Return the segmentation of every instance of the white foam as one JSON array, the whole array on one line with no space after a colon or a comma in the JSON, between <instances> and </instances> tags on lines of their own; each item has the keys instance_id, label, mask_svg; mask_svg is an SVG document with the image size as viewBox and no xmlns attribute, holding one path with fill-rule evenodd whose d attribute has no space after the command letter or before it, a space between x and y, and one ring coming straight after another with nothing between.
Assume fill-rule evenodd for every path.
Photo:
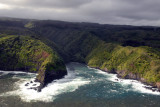
<instances>
[{"instance_id":1,"label":"white foam","mask_svg":"<svg viewBox=\"0 0 160 107\"><path fill-rule=\"evenodd\" d=\"M151 90L144 87L152 87L150 86L145 85L140 82L136 80L126 79L121 79L117 77L117 74L110 74L106 72L100 71L102 70L97 70L98 72L97 73L101 74L106 75L108 80L113 81L113 82L121 84L123 87L127 88L126 90L131 91L136 91L137 92L151 94L156 95L160 95L160 92L156 91L154 92ZM128 88L126 87L131 86L128 90Z\"/></svg>"},{"instance_id":2,"label":"white foam","mask_svg":"<svg viewBox=\"0 0 160 107\"><path fill-rule=\"evenodd\" d=\"M30 85L26 86L25 85L27 82L32 81L37 76L35 75L34 75L35 77L29 78L23 78L17 77L21 79L17 82L16 81L17 90L8 92L1 95L0 96L20 96L21 99L26 102L37 101L51 102L58 97L58 95L69 92L72 92L76 90L81 86L88 84L92 81L91 80L81 77L75 76L76 74L72 72L74 71L66 70L70 72L67 73L69 74L65 76L65 78L58 80L56 80L49 84L44 88L43 88L41 92L38 92L34 90L30 89L27 89L31 87ZM119 79L116 74L110 74L106 72L101 71L94 68L90 68L88 69L93 69L97 72L96 73L106 76L105 80L104 81L108 80L111 81L116 84L117 83L121 85L125 90L130 91L135 91L137 92L151 94L156 95L160 95L160 93L158 92L151 92L153 91L145 88L143 87L147 86L135 80L123 79ZM111 90L111 92L116 93L118 93L118 90ZM37 87L40 84L38 83L34 83L32 84L36 84ZM4 72L6 72L5 70ZM20 73L19 71L18 73ZM23 71L22 73L24 73ZM104 79L103 77L102 79ZM98 81L100 81L99 79ZM129 87L130 86L132 87Z\"/></svg>"},{"instance_id":3,"label":"white foam","mask_svg":"<svg viewBox=\"0 0 160 107\"><path fill-rule=\"evenodd\" d=\"M0 69L0 73L2 73L6 75L9 74L36 74L34 73L27 72L19 71L1 71Z\"/></svg>"},{"instance_id":4,"label":"white foam","mask_svg":"<svg viewBox=\"0 0 160 107\"><path fill-rule=\"evenodd\" d=\"M91 81L83 79L82 77L72 78L72 74L69 73L65 78L58 80L54 81L44 88L43 88L41 92L37 92L37 91L30 89L26 89L30 87L31 86L25 86L25 84L29 81L31 81L31 78L30 80L28 79L22 79L15 84L19 87L17 90L9 92L3 94L3 96L9 96L14 95L12 96L16 95L20 96L22 100L26 102L37 101L52 102L57 96L58 95L63 94L61 93L72 92L79 88L79 87L89 83Z\"/></svg>"}]
</instances>

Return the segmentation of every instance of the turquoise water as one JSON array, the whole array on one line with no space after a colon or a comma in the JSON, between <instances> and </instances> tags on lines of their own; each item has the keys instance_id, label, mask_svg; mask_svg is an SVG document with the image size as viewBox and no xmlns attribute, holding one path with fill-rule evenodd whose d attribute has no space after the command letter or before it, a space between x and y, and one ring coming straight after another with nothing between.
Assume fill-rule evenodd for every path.
<instances>
[{"instance_id":1,"label":"turquoise water","mask_svg":"<svg viewBox=\"0 0 160 107\"><path fill-rule=\"evenodd\" d=\"M19 72L9 73L11 72L6 72L0 71L0 107L160 107L160 92L153 92L144 88L144 85L136 81L128 80L118 79L115 74L110 74L94 69L88 67L82 64L76 63L67 64L68 75L63 79L54 81L51 83L39 93L33 90L27 89L28 87L25 86L26 83L32 80L36 77L36 74Z\"/></svg>"}]
</instances>

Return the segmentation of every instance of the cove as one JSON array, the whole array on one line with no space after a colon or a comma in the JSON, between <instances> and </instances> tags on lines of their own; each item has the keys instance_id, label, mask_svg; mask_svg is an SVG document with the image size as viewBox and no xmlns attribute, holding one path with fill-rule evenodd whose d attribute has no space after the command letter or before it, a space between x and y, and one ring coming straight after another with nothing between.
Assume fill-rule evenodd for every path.
<instances>
[{"instance_id":1,"label":"cove","mask_svg":"<svg viewBox=\"0 0 160 107\"><path fill-rule=\"evenodd\" d=\"M159 101L160 97L160 92L153 92L144 88L144 85L139 82L134 80L130 80L118 79L115 74L111 74L95 69L89 67L83 64L73 62L66 65L68 73L63 79L56 80L49 84L40 92L35 91L27 89L28 87L25 86L26 82L30 81L36 77L36 74L19 72L5 72L1 71L0 74L0 87L0 106L5 107L31 107L35 106L42 107L99 107L144 107L142 106L151 107L159 107L160 105Z\"/></svg>"}]
</instances>

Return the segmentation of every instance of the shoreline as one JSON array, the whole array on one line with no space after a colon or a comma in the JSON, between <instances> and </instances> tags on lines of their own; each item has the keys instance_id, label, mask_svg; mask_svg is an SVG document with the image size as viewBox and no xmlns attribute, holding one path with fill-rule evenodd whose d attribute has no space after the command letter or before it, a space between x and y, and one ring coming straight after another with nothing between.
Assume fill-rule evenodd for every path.
<instances>
[{"instance_id":1,"label":"shoreline","mask_svg":"<svg viewBox=\"0 0 160 107\"><path fill-rule=\"evenodd\" d=\"M63 79L67 74L68 76L68 72L66 72L68 71L64 72L63 71L59 73L55 73L48 75L45 74L45 81L42 82L40 81L36 78L33 79L35 80L31 80L29 81L25 84L23 85L26 87L30 85L33 85L29 88L27 89L32 89L38 92L42 92L40 91L44 88L50 83L55 80ZM22 74L26 73L27 74L32 74L30 75L35 74L37 78L38 73L34 72L22 71L13 71L15 70L11 71L5 70L7 71L3 70L0 70L0 75L2 73L11 74L9 73L14 74L14 73L17 74ZM35 85L35 84L39 83L39 85ZM47 78L49 79L46 79Z\"/></svg>"},{"instance_id":2,"label":"shoreline","mask_svg":"<svg viewBox=\"0 0 160 107\"><path fill-rule=\"evenodd\" d=\"M123 77L118 73L120 71L113 71L103 70L98 67L90 67L88 64L87 66L94 69L101 70L103 72L111 74L117 74L117 78L122 79L136 80L137 81L147 86L143 87L145 88L152 91L153 92L160 92L160 90L157 86L150 84L146 82L141 81L142 78L139 77L139 79L134 78L136 79L132 78L128 78L130 77L125 78L121 78ZM117 81L118 81L118 80L117 79Z\"/></svg>"}]
</instances>

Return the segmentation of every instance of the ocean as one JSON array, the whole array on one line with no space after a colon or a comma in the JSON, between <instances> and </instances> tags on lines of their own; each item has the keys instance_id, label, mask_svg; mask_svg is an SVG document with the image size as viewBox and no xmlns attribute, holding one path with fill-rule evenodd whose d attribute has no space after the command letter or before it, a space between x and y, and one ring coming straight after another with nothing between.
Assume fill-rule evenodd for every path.
<instances>
[{"instance_id":1,"label":"ocean","mask_svg":"<svg viewBox=\"0 0 160 107\"><path fill-rule=\"evenodd\" d=\"M116 74L111 74L86 66L86 65L74 62L70 62L72 63L66 64L68 73L64 78L59 80L55 80L44 88L43 88L41 92L38 92L32 89L28 89L32 86L25 86L25 84L35 79L37 74L31 73L27 73L16 71L0 71L0 107L160 107L160 92L154 92L151 90L145 88L145 85L135 80L121 79L117 78ZM40 83L34 83L34 85L38 85Z\"/></svg>"}]
</instances>

